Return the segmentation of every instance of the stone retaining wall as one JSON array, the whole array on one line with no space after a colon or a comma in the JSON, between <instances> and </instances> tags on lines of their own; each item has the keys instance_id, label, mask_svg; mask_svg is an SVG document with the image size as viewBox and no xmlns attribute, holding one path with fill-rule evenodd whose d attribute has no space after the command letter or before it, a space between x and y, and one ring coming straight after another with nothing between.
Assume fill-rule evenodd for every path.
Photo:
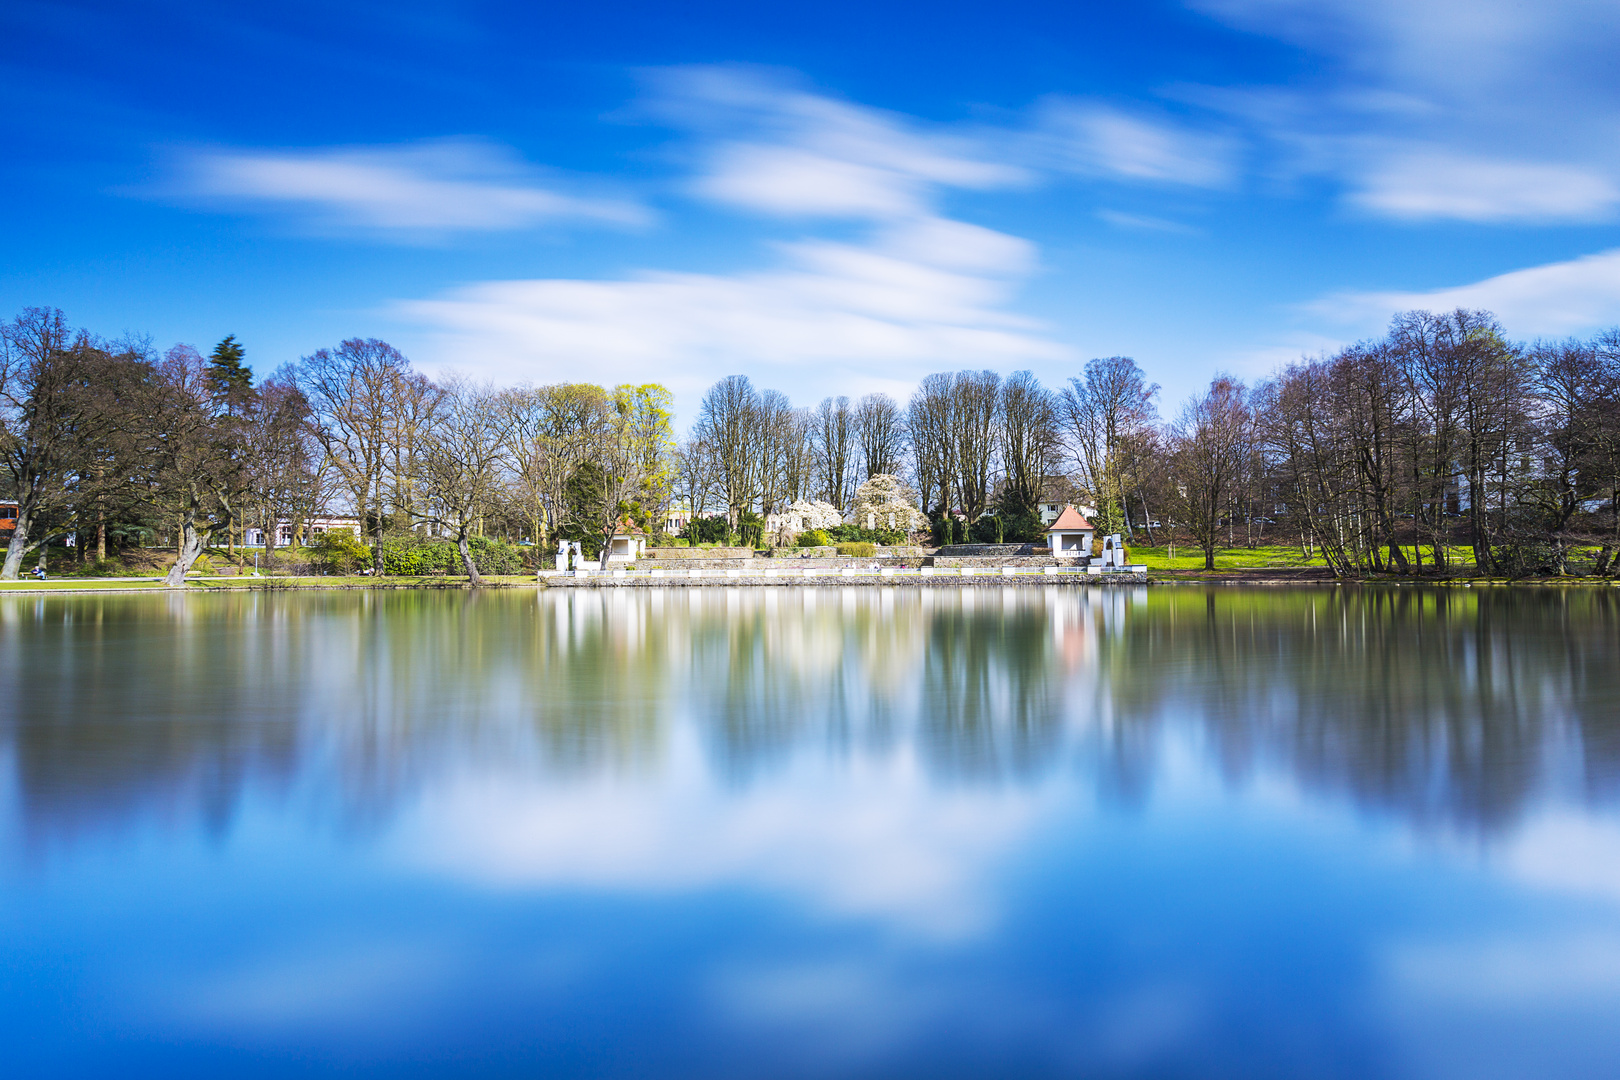
<instances>
[{"instance_id":1,"label":"stone retaining wall","mask_svg":"<svg viewBox=\"0 0 1620 1080\"><path fill-rule=\"evenodd\" d=\"M651 577L644 575L615 578L608 574L594 574L579 578L562 576L541 579L540 586L550 588L685 588L752 587L862 588L882 587L947 588L1068 587L1143 585L1151 582L1137 575L1091 575L1084 573L1002 575L986 573L965 577L953 573L933 576L864 574L848 576L830 572L808 577L783 573L775 577L756 575L725 576L716 574Z\"/></svg>"},{"instance_id":2,"label":"stone retaining wall","mask_svg":"<svg viewBox=\"0 0 1620 1080\"><path fill-rule=\"evenodd\" d=\"M1045 556L1050 554L1050 547L1044 544L1038 545L1030 543L1011 543L1007 544L965 544L947 545L936 550L936 556L954 557L996 557Z\"/></svg>"},{"instance_id":3,"label":"stone retaining wall","mask_svg":"<svg viewBox=\"0 0 1620 1080\"><path fill-rule=\"evenodd\" d=\"M698 569L726 570L733 569L745 570L751 573L761 573L768 569L795 570L811 568L834 569L876 566L883 567L915 567L928 561L919 555L907 558L816 556L805 558L794 556L782 556L769 559L683 559L677 560L645 559L623 566L633 569L663 569L667 570Z\"/></svg>"}]
</instances>

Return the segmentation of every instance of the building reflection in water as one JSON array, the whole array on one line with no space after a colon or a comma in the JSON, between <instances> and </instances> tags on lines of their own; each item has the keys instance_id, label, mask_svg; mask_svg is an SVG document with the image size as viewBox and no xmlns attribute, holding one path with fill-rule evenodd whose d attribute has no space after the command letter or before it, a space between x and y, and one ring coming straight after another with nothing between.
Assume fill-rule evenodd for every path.
<instances>
[{"instance_id":1,"label":"building reflection in water","mask_svg":"<svg viewBox=\"0 0 1620 1080\"><path fill-rule=\"evenodd\" d=\"M322 814L339 830L376 830L441 777L470 769L525 783L662 776L684 731L714 782L736 791L767 783L797 762L907 758L935 789L1036 784L1050 777L1077 778L1102 800L1127 807L1152 797L1170 737L1190 737L1228 784L1279 769L1303 791L1397 817L1412 827L1490 836L1511 828L1544 796L1607 802L1620 784L1620 663L1615 590L1064 588L861 588L328 593L0 599L0 672L9 702L1 727L23 835L40 844L133 825L227 830L245 795L273 800L317 790Z\"/></svg>"}]
</instances>

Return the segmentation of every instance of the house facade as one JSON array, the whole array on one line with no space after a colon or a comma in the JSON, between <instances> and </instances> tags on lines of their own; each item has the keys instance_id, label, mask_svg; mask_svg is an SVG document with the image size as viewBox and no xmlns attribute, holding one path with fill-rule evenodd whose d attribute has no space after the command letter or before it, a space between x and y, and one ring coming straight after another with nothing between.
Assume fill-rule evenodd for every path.
<instances>
[{"instance_id":1,"label":"house facade","mask_svg":"<svg viewBox=\"0 0 1620 1080\"><path fill-rule=\"evenodd\" d=\"M345 530L357 537L363 536L359 519L352 516L324 516L312 518L303 523L307 540L330 531ZM275 547L292 546L296 525L289 521L278 521L275 526ZM265 547L265 530L261 527L249 527L244 530L242 544L246 547Z\"/></svg>"}]
</instances>

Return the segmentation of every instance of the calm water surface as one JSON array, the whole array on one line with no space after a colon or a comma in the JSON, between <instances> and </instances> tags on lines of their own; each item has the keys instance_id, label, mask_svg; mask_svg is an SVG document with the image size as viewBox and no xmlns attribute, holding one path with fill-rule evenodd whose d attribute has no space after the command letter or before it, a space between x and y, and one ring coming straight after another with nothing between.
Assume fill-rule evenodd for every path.
<instances>
[{"instance_id":1,"label":"calm water surface","mask_svg":"<svg viewBox=\"0 0 1620 1080\"><path fill-rule=\"evenodd\" d=\"M0 1072L7 1076L1115 1077L1614 1077L1620 1060L1620 590L1274 590L1143 589L517 591L0 599Z\"/></svg>"}]
</instances>

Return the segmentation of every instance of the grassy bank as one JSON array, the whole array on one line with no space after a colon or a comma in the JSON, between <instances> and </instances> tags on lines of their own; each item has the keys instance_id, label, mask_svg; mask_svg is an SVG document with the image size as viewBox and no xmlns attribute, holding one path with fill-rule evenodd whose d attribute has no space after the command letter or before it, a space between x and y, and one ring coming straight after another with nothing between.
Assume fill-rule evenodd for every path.
<instances>
[{"instance_id":1,"label":"grassy bank","mask_svg":"<svg viewBox=\"0 0 1620 1080\"><path fill-rule=\"evenodd\" d=\"M1217 572L1239 570L1327 568L1328 563L1318 554L1307 558L1298 546L1278 546L1217 548L1214 567ZM1204 569L1204 554L1199 548L1177 544L1172 558L1168 547L1127 546L1131 561L1148 566L1150 570L1179 571L1199 571ZM1466 549L1451 548L1447 554L1449 571L1471 571L1473 567L1471 555ZM1428 567L1433 564L1433 549L1425 546L1421 551L1423 566ZM1409 560L1416 562L1419 550L1409 545L1403 549Z\"/></svg>"}]
</instances>

